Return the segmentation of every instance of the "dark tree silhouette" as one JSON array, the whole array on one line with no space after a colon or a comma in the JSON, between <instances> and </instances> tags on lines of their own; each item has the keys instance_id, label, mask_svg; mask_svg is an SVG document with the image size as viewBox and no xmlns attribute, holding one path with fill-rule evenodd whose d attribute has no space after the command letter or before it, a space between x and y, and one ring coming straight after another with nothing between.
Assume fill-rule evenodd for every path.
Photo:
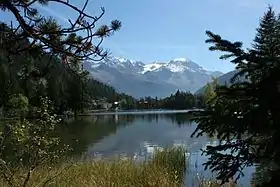
<instances>
[{"instance_id":1,"label":"dark tree silhouette","mask_svg":"<svg viewBox=\"0 0 280 187\"><path fill-rule=\"evenodd\" d=\"M231 62L235 64L238 72L233 79L239 76L246 76L247 80L236 82L229 86L216 86L215 104L208 104L205 110L197 113L196 121L198 125L193 135L200 136L205 133L212 135L216 135L221 140L216 146L208 146L204 152L211 158L204 165L217 173L217 178L225 182L234 177L237 179L242 175L242 169L245 167L260 164L268 167L267 171L268 177L263 186L274 186L277 182L280 176L280 117L280 93L279 89L280 75L280 39L280 29L279 31L280 19L275 14L271 7L270 7L261 20L252 48L247 50L242 49L242 42L232 42L223 39L219 36L209 31L206 32L209 38L206 42L212 44L209 50L216 50L228 53L221 56L221 60L231 58Z\"/></svg>"},{"instance_id":2,"label":"dark tree silhouette","mask_svg":"<svg viewBox=\"0 0 280 187\"><path fill-rule=\"evenodd\" d=\"M65 62L69 63L78 60L78 61L87 60L102 60L108 53L107 51L102 49L101 44L105 37L109 36L121 28L121 22L117 20L112 21L109 25L103 25L97 28L96 26L97 22L101 19L105 12L105 8L101 8L101 13L97 16L93 16L85 12L86 8L88 4L88 0L86 0L83 7L79 8L77 7L68 0L0 0L0 10L10 12L18 22L9 26L13 32L2 32L8 40L2 40L2 46L4 41L10 53L18 53L31 48L39 48L46 52L60 57ZM60 26L55 19L42 16L38 11L35 5L42 6L47 6L51 3L55 3L61 5L70 9L78 15L75 20L69 20L68 26ZM27 39L31 42L26 45L11 46L17 41Z\"/></svg>"}]
</instances>

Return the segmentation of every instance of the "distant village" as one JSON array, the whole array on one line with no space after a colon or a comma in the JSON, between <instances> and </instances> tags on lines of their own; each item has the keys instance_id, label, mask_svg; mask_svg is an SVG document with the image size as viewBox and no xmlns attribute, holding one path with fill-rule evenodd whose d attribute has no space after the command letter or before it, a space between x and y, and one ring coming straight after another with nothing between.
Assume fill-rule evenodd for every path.
<instances>
[{"instance_id":1,"label":"distant village","mask_svg":"<svg viewBox=\"0 0 280 187\"><path fill-rule=\"evenodd\" d=\"M122 105L127 103L125 99L119 101L109 102L108 102L106 98L100 98L102 99L93 100L91 109L94 110L120 110Z\"/></svg>"},{"instance_id":2,"label":"distant village","mask_svg":"<svg viewBox=\"0 0 280 187\"><path fill-rule=\"evenodd\" d=\"M91 106L89 109L89 110L94 111L94 110L99 111L107 111L112 110L114 111L121 110L124 105L126 104L126 100L124 99L119 101L109 102L108 103L107 98L101 98L92 101ZM4 111L2 107L0 107L0 119L6 119L7 116L6 116ZM73 116L73 112L71 111L66 111L65 110L64 115L70 117L68 116ZM15 110L14 112L16 112Z\"/></svg>"}]
</instances>

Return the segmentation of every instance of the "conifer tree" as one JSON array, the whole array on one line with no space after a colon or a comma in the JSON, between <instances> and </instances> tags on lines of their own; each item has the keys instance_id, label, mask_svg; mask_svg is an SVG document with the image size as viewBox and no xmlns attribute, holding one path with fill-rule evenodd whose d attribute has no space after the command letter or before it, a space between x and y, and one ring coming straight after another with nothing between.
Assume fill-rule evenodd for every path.
<instances>
[{"instance_id":1,"label":"conifer tree","mask_svg":"<svg viewBox=\"0 0 280 187\"><path fill-rule=\"evenodd\" d=\"M275 37L269 37L272 35L277 35L277 29L276 31L277 24L275 12L272 9L272 7L269 7L269 8L265 15L260 20L260 26L257 30L256 36L254 40L253 48L261 54L258 55L266 55L264 54L273 55L278 52L277 48L273 48L271 47L275 47Z\"/></svg>"},{"instance_id":2,"label":"conifer tree","mask_svg":"<svg viewBox=\"0 0 280 187\"><path fill-rule=\"evenodd\" d=\"M206 86L204 93L204 96L206 100L206 102L210 102L215 96L214 88L212 87L214 87L212 83L208 83Z\"/></svg>"},{"instance_id":3,"label":"conifer tree","mask_svg":"<svg viewBox=\"0 0 280 187\"><path fill-rule=\"evenodd\" d=\"M259 80L260 76L265 73L269 72L269 69L274 67L274 66L271 59L278 56L279 54L279 43L278 38L280 29L279 31L278 27L279 23L276 16L274 10L273 12L272 7L269 7L268 11L266 13L260 21L260 26L257 30L256 36L254 40L252 52L257 53L255 54L262 57L266 57L266 60L262 61L260 61L257 63L251 63L247 65L252 66L259 66L255 68L254 73L251 77L252 81L257 80Z\"/></svg>"},{"instance_id":4,"label":"conifer tree","mask_svg":"<svg viewBox=\"0 0 280 187\"><path fill-rule=\"evenodd\" d=\"M231 62L235 64L238 71L235 77L246 75L247 80L238 81L229 86L216 86L215 105L207 105L205 111L198 112L195 121L199 124L193 135L200 136L206 133L212 135L216 134L220 141L216 146L208 146L204 152L210 159L205 164L206 168L210 168L217 173L217 179L221 179L223 183L234 177L237 179L242 175L242 168L256 164L269 165L274 164L269 174L270 178L264 186L270 186L277 181L280 176L280 120L279 116L280 112L280 92L279 88L280 78L280 60L279 58L280 48L278 48L280 35L278 29L279 19L277 19L271 7L270 7L261 20L252 49L244 50L241 42L232 42L223 39L218 35L214 34L209 31L205 31L209 38L206 42L214 45L208 49L226 52L228 54L221 55L220 59L227 59L231 58Z\"/></svg>"},{"instance_id":5,"label":"conifer tree","mask_svg":"<svg viewBox=\"0 0 280 187\"><path fill-rule=\"evenodd\" d=\"M105 38L111 35L121 27L121 22L118 20L112 20L109 24L98 27L96 25L103 16L105 12L105 8L101 8L101 13L97 15L87 14L86 9L88 6L89 0L83 0L84 4L82 7L78 7L72 1L58 0L0 0L0 11L5 11L15 18L16 23L11 24L7 24L12 31L12 35L7 32L0 33L6 40L1 41L1 46L4 46L12 54L17 54L27 50L33 53L39 48L43 50L44 52L58 56L67 64L71 64L73 59L80 61L87 60L100 60L107 56L108 52L102 49L101 45L104 39ZM51 17L47 17L40 14L38 7L43 6L49 6L50 4L62 6L70 11L73 15L77 15L75 19L68 19L68 23L61 25L56 20ZM32 41L26 45L20 45L14 46L14 43L22 40L27 40Z\"/></svg>"}]
</instances>

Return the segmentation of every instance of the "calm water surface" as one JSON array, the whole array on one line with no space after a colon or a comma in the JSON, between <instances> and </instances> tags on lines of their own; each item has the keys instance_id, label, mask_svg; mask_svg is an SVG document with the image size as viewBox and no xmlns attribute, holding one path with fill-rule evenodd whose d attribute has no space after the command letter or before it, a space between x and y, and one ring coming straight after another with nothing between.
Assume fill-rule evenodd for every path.
<instances>
[{"instance_id":1,"label":"calm water surface","mask_svg":"<svg viewBox=\"0 0 280 187\"><path fill-rule=\"evenodd\" d=\"M78 119L69 121L65 129L62 129L64 142L71 144L74 148L74 155L85 154L91 157L109 157L118 155L131 156L137 159L143 159L148 156L154 151L154 147L164 147L180 145L185 145L189 154L188 161L188 171L190 174L187 180L189 185L194 179L189 177L199 175L205 178L212 177L212 173L203 169L202 163L206 161L205 157L201 155L201 149L207 145L213 143L215 140L206 136L197 138L191 138L190 136L196 127L196 123L190 122L190 115L182 111L174 112L149 112L141 113L137 112L129 113L105 113L91 116L81 117ZM247 168L244 172L245 176L240 181L241 186L248 186L249 184L252 173L252 168Z\"/></svg>"}]
</instances>

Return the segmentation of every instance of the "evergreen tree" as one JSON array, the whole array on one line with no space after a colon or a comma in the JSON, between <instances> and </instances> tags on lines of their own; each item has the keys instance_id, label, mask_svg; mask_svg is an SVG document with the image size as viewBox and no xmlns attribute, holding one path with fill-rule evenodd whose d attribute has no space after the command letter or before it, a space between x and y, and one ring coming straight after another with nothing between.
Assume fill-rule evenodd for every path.
<instances>
[{"instance_id":1,"label":"evergreen tree","mask_svg":"<svg viewBox=\"0 0 280 187\"><path fill-rule=\"evenodd\" d=\"M279 52L280 54L279 41L280 35L276 26L280 23L278 19L275 18L274 13L270 7L262 19L256 35L252 49L246 51L242 49L242 42L232 42L223 39L219 36L209 31L206 32L209 38L206 42L214 45L208 49L228 52L228 54L223 55L219 58L224 59L231 58L231 62L237 65L238 72L235 77L246 75L247 80L236 82L229 86L216 86L215 105L208 105L204 111L198 112L195 121L199 124L193 135L200 136L206 133L212 136L215 135L220 139L218 145L207 147L204 153L210 157L205 166L213 171L217 172L217 178L225 182L237 175L236 180L242 175L242 168L256 164L272 165L267 182L262 184L264 186L272 186L277 183L280 173L280 120L279 116L280 112L280 93L279 89L280 75L280 65Z\"/></svg>"},{"instance_id":2,"label":"evergreen tree","mask_svg":"<svg viewBox=\"0 0 280 187\"><path fill-rule=\"evenodd\" d=\"M277 21L277 18L274 11L273 12L272 7L269 7L268 11L266 13L260 21L260 26L257 30L256 36L254 40L252 52L257 54L255 55L267 58L263 61L259 61L258 63L251 63L246 66L250 65L252 69L253 68L254 68L254 72L251 75L250 79L253 81L258 81L261 76L261 74L268 73L270 72L269 68L273 68L273 60L271 60L279 55L279 40L278 36L280 35L279 25L279 21ZM252 67L254 66L258 66L256 67Z\"/></svg>"},{"instance_id":3,"label":"evergreen tree","mask_svg":"<svg viewBox=\"0 0 280 187\"><path fill-rule=\"evenodd\" d=\"M73 59L84 60L99 60L107 56L108 53L102 49L101 44L104 38L112 34L116 31L120 29L121 22L117 20L113 20L110 24L97 27L95 26L105 13L105 9L101 7L101 14L96 16L91 15L85 12L88 4L89 0L85 0L83 7L78 7L69 1L51 0L0 0L0 11L4 11L14 17L17 23L13 24L10 29L14 32L10 34L5 33L6 40L1 41L1 45L5 47L10 54L17 54L28 50L33 52L39 48L44 50L51 54L58 56L68 65ZM43 6L48 6L50 2L63 6L77 16L76 19L69 20L68 24L59 25L55 19L44 16L42 16L38 10L38 7ZM12 45L18 41L25 41L27 40L31 41L31 43L24 43L27 45ZM17 25L16 27L12 26Z\"/></svg>"},{"instance_id":4,"label":"evergreen tree","mask_svg":"<svg viewBox=\"0 0 280 187\"><path fill-rule=\"evenodd\" d=\"M260 20L260 26L257 30L256 36L254 40L253 48L259 52L259 55L265 55L267 54L273 56L278 51L277 48L271 48L274 47L275 39L277 38L269 36L273 35L277 36L277 29L276 31L277 24L275 12L272 9L272 7L269 7L268 11L265 14Z\"/></svg>"},{"instance_id":5,"label":"evergreen tree","mask_svg":"<svg viewBox=\"0 0 280 187\"><path fill-rule=\"evenodd\" d=\"M204 95L206 102L210 102L215 96L215 92L214 90L215 88L212 83L207 83L206 87L205 88Z\"/></svg>"}]
</instances>

